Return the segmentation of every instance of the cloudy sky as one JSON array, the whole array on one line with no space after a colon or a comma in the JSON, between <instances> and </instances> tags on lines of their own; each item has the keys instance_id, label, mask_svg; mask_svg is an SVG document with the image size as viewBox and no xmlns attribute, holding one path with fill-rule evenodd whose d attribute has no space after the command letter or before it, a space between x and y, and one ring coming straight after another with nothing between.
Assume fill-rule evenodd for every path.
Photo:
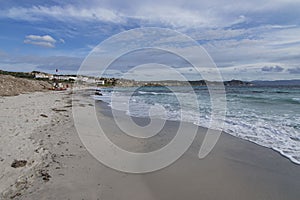
<instances>
[{"instance_id":1,"label":"cloudy sky","mask_svg":"<svg viewBox=\"0 0 300 200\"><path fill-rule=\"evenodd\" d=\"M262 0L244 1L230 0L226 1L218 0L203 1L199 0L188 1L182 0L124 0L116 1L112 0L84 1L33 0L29 1L17 0L13 1L0 0L0 69L12 71L29 71L36 70L54 72L57 67L62 73L75 73L85 58L93 48L101 42L114 35L124 31L136 28L153 27L168 28L187 35L195 40L204 47L216 64L225 80L234 79L253 80L295 79L300 77L300 0Z\"/></svg>"}]
</instances>

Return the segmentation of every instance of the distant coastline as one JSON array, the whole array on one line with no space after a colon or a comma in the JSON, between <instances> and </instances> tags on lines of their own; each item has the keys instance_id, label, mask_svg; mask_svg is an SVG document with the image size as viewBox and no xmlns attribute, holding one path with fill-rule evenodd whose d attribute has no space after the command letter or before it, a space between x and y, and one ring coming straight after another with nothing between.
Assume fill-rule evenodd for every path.
<instances>
[{"instance_id":1,"label":"distant coastline","mask_svg":"<svg viewBox=\"0 0 300 200\"><path fill-rule=\"evenodd\" d=\"M0 74L5 75L10 75L15 77L22 78L40 80L47 80L58 79L65 82L75 82L85 84L96 84L100 86L113 86L124 87L155 86L187 86L189 85L196 86L217 85L222 84L225 86L288 86L286 85L295 86L300 86L300 79L290 80L276 80L272 81L262 80L246 81L238 80L232 79L234 80L219 82L215 81L199 80L181 81L173 80L148 81L140 81L127 79L117 78L97 77L81 75L78 76L73 74L71 75L51 74L43 72L36 71L30 72L12 72L0 70Z\"/></svg>"}]
</instances>

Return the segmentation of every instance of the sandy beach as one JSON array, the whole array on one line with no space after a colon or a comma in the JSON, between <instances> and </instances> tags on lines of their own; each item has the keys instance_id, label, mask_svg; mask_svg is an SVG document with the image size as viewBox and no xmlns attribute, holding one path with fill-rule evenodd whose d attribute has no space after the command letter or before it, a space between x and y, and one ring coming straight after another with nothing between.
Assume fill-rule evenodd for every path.
<instances>
[{"instance_id":1,"label":"sandy beach","mask_svg":"<svg viewBox=\"0 0 300 200\"><path fill-rule=\"evenodd\" d=\"M1 194L3 199L14 197L14 195L18 196L20 192L26 189L34 182L36 177L45 178L44 169L44 165L46 165L50 151L45 147L44 142L45 138L50 137L54 133L50 130L54 125L58 125L61 119L60 115L55 109L61 105L65 94L61 93L47 92L37 92L35 93L23 94L18 96L6 97L1 97L0 100L1 126L0 165L1 172L0 179L0 188ZM12 167L14 161L25 161L27 165Z\"/></svg>"},{"instance_id":2,"label":"sandy beach","mask_svg":"<svg viewBox=\"0 0 300 200\"><path fill-rule=\"evenodd\" d=\"M300 0L253 1L237 0L230 1L218 0L155 0L141 1L119 0L66 1L52 0L0 0L0 200L300 200Z\"/></svg>"},{"instance_id":3,"label":"sandy beach","mask_svg":"<svg viewBox=\"0 0 300 200\"><path fill-rule=\"evenodd\" d=\"M211 153L205 158L199 161L197 154L204 135L205 129L200 127L196 139L186 153L171 166L155 172L144 174L136 175L119 172L106 167L95 159L86 149L80 140L75 128L72 115L71 92L61 92L32 93L11 97L0 97L1 114L0 185L1 199L102 199L106 200L119 199L239 199L298 199L300 195L300 167L274 151L234 137L224 133ZM84 96L74 101L72 105L82 108L90 107L96 104L98 117L111 140L123 148L140 152L146 152L159 148L172 139L172 134L178 125L176 121L168 121L162 131L147 142L141 139L132 140L113 125L114 121L111 116L111 109L103 103L94 101ZM14 160L27 160L27 165L15 168L11 166ZM137 123L145 123L146 119L136 118ZM126 114L119 112L120 116L127 118ZM196 126L191 123L186 126Z\"/></svg>"}]
</instances>

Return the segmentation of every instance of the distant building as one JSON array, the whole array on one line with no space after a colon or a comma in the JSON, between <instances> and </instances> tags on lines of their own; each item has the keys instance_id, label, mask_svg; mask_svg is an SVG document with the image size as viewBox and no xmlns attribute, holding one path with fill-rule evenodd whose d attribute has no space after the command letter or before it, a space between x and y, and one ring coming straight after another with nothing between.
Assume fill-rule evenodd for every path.
<instances>
[{"instance_id":1,"label":"distant building","mask_svg":"<svg viewBox=\"0 0 300 200\"><path fill-rule=\"evenodd\" d=\"M47 79L52 80L53 79L53 75L52 74L40 73L34 73L34 77L37 79Z\"/></svg>"},{"instance_id":2,"label":"distant building","mask_svg":"<svg viewBox=\"0 0 300 200\"><path fill-rule=\"evenodd\" d=\"M96 80L96 83L100 85L104 85L105 83L105 81L103 80Z\"/></svg>"},{"instance_id":3,"label":"distant building","mask_svg":"<svg viewBox=\"0 0 300 200\"><path fill-rule=\"evenodd\" d=\"M70 76L69 79L70 80L76 81L78 78L73 76Z\"/></svg>"},{"instance_id":4,"label":"distant building","mask_svg":"<svg viewBox=\"0 0 300 200\"><path fill-rule=\"evenodd\" d=\"M75 81L77 80L77 77L73 76L61 75L54 75L54 78L58 80L72 81L70 80Z\"/></svg>"},{"instance_id":5,"label":"distant building","mask_svg":"<svg viewBox=\"0 0 300 200\"><path fill-rule=\"evenodd\" d=\"M81 80L82 81L88 83L95 83L96 82L95 79L90 78L86 77L82 77Z\"/></svg>"}]
</instances>

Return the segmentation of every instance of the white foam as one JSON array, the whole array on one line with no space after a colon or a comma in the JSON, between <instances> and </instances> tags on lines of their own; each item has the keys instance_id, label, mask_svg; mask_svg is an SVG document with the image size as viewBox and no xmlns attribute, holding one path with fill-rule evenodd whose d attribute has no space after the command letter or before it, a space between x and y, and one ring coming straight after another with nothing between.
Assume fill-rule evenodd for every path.
<instances>
[{"instance_id":1,"label":"white foam","mask_svg":"<svg viewBox=\"0 0 300 200\"><path fill-rule=\"evenodd\" d=\"M232 135L255 143L262 146L273 149L289 159L296 164L300 164L300 137L299 128L294 128L299 126L300 115L292 115L289 113L275 113L267 112L267 110L260 110L255 106L244 106L239 104L235 104L235 101L228 101L229 106L227 116L224 122L223 130ZM210 120L210 114L211 110L209 106L209 101L205 96L201 96L200 113L197 113L193 107L189 107L185 109L179 109L173 105L170 98L166 98L162 95L157 95L156 98L161 98L160 101L164 100L165 101L162 105L166 111L166 115L161 116L158 114L157 116L165 119L190 122L203 127L218 129L223 127L208 127ZM146 102L147 101L152 101L152 98L142 98L143 95L139 96L132 96L130 102L130 111L128 110L128 106L122 102L122 98L127 99L126 93L118 92L114 94L119 96L119 106L112 107L113 109L124 110L129 115L140 117L149 117L149 108L153 105ZM94 98L103 100L111 105L111 94L109 93L102 96L93 96ZM149 92L139 91L140 94L157 94L154 92ZM300 98L294 98L292 99L299 102ZM188 106L193 105L188 103L188 97L186 104ZM180 95L189 97L188 95L180 94Z\"/></svg>"},{"instance_id":2,"label":"white foam","mask_svg":"<svg viewBox=\"0 0 300 200\"><path fill-rule=\"evenodd\" d=\"M300 103L300 98L292 98L293 101Z\"/></svg>"}]
</instances>

